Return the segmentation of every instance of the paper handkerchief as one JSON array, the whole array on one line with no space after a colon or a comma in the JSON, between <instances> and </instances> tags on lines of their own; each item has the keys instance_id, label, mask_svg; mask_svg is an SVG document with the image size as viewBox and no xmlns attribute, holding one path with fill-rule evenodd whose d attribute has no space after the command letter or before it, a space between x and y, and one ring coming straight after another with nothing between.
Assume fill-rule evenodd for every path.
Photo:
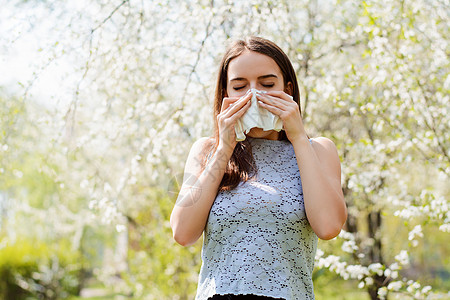
<instances>
[{"instance_id":1,"label":"paper handkerchief","mask_svg":"<svg viewBox=\"0 0 450 300\"><path fill-rule=\"evenodd\" d=\"M236 141L243 141L246 137L243 132L248 133L253 127L261 128L266 131L269 130L274 130L279 132L282 128L283 124L279 116L275 115L266 109L258 105L256 96L256 92L265 93L267 92L263 91L259 91L255 89L248 90L252 93L251 103L250 106L244 115L239 119L237 121L235 125Z\"/></svg>"}]
</instances>

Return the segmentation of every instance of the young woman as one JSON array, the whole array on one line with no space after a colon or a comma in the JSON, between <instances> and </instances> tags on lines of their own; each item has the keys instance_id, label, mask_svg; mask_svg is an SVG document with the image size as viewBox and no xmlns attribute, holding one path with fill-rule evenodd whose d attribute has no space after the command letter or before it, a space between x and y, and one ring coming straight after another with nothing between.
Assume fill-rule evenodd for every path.
<instances>
[{"instance_id":1,"label":"young woman","mask_svg":"<svg viewBox=\"0 0 450 300\"><path fill-rule=\"evenodd\" d=\"M338 235L347 217L347 211L340 183L340 162L336 147L332 141L323 137L309 139L301 118L299 89L295 73L290 61L283 51L271 41L256 36L231 43L221 62L215 94L214 111L215 132L213 137L200 138L193 145L187 159L182 187L170 219L174 239L183 246L193 245L204 232L201 267L196 300L219 299L314 299L312 275L318 238L328 240ZM258 104L280 118L284 128L280 131L253 128L247 133L245 141L237 142L234 124L250 108L252 93L246 92L252 88L267 92L257 94Z\"/></svg>"}]
</instances>

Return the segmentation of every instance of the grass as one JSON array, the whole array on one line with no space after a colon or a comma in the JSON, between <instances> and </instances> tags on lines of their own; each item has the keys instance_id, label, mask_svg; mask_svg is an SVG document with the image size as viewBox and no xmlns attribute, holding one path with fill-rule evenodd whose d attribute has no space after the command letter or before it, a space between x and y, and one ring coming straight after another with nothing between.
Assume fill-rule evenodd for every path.
<instances>
[{"instance_id":1,"label":"grass","mask_svg":"<svg viewBox=\"0 0 450 300\"><path fill-rule=\"evenodd\" d=\"M356 281L346 281L338 277L329 274L320 276L316 279L314 283L315 299L318 300L371 300L366 290L358 288Z\"/></svg>"}]
</instances>

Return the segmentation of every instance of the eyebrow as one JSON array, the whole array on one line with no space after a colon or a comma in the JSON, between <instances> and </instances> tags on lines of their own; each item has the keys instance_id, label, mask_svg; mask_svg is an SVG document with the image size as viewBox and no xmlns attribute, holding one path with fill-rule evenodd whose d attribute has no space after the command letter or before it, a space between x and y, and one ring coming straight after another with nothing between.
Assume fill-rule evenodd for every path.
<instances>
[{"instance_id":1,"label":"eyebrow","mask_svg":"<svg viewBox=\"0 0 450 300\"><path fill-rule=\"evenodd\" d=\"M266 74L268 75L263 75L258 77L258 79L274 78L278 78L279 77L274 74ZM230 82L235 81L242 81L247 79L242 77L241 77L238 77L231 79Z\"/></svg>"}]
</instances>

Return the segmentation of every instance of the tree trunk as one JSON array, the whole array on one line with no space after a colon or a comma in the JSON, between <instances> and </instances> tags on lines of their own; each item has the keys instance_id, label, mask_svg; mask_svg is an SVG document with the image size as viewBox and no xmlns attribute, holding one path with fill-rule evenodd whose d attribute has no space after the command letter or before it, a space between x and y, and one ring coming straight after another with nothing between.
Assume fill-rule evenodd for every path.
<instances>
[{"instance_id":1,"label":"tree trunk","mask_svg":"<svg viewBox=\"0 0 450 300\"><path fill-rule=\"evenodd\" d=\"M373 245L369 252L370 258L371 263L378 263L383 264L381 234L380 232L382 220L381 217L381 211L373 211L368 214L367 218L368 226L368 232L369 236L373 241ZM386 285L386 278L384 274L380 275L382 276L376 275L372 277L374 281L373 285L368 287L368 292L372 300L379 300L378 293L377 293L379 288Z\"/></svg>"},{"instance_id":2,"label":"tree trunk","mask_svg":"<svg viewBox=\"0 0 450 300\"><path fill-rule=\"evenodd\" d=\"M382 249L380 229L381 227L381 211L373 211L368 214L368 231L369 236L373 241L373 246L370 250L370 258L373 263L379 263L383 264Z\"/></svg>"}]
</instances>

